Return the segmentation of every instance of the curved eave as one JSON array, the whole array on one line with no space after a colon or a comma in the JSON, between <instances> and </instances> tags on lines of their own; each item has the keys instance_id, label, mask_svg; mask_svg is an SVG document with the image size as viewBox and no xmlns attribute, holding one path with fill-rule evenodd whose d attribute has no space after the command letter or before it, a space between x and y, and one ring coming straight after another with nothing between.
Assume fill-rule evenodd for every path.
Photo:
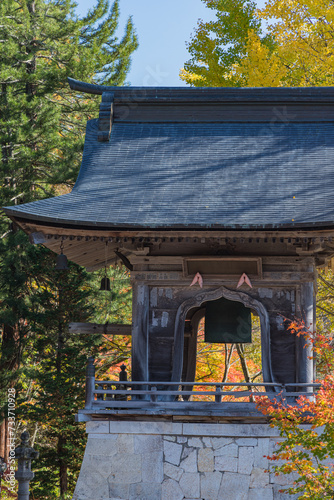
<instances>
[{"instance_id":1,"label":"curved eave","mask_svg":"<svg viewBox=\"0 0 334 500\"><path fill-rule=\"evenodd\" d=\"M106 227L89 224L83 225L44 222L31 218L21 218L10 216L13 221L25 232L30 236L30 241L35 244L42 244L56 253L60 253L62 243L66 256L72 261L91 270L95 270L105 266L105 242L108 241L108 254L107 265L113 264L116 258L114 250L120 250L131 261L138 249L150 248L154 256L157 251L159 255L184 255L188 252L210 253L213 240L222 247L229 244L238 245L239 251L244 255L251 254L266 255L267 249L277 255L284 255L297 256L296 249L304 246L308 250L304 256L312 256L313 252L324 252L328 256L333 253L332 244L334 237L334 227L325 226L321 228L317 226L302 228L256 228L252 227L244 228L191 228L182 226L178 228L165 227L161 228L143 227Z\"/></svg>"},{"instance_id":2,"label":"curved eave","mask_svg":"<svg viewBox=\"0 0 334 500\"><path fill-rule=\"evenodd\" d=\"M275 231L294 232L298 231L307 232L334 231L334 221L319 221L303 223L293 222L289 223L258 224L246 224L248 225L232 224L227 225L221 224L194 225L174 224L167 225L149 224L145 225L133 224L123 224L87 221L82 221L45 217L41 216L35 217L28 214L12 210L9 206L2 209L9 218L20 225L20 223L41 225L61 229L66 229L94 231L94 230L120 232L124 231L145 232L150 231L154 232L159 231L164 231L168 232L177 231L196 231L200 232L207 231L268 231L270 232Z\"/></svg>"}]
</instances>

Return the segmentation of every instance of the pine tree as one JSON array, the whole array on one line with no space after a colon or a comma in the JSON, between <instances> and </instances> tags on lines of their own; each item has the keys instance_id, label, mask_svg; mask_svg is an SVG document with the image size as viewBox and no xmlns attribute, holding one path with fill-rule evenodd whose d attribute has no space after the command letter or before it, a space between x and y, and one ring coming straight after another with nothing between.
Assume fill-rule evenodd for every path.
<instances>
[{"instance_id":1,"label":"pine tree","mask_svg":"<svg viewBox=\"0 0 334 500\"><path fill-rule=\"evenodd\" d=\"M119 1L115 0L110 10L108 0L98 0L96 7L90 10L85 18L79 19L75 13L75 4L68 0L1 0L0 7L0 178L1 185L0 198L1 206L27 202L69 190L77 176L82 150L86 118L98 113L98 102L94 96L82 96L76 92L70 92L67 82L67 76L91 82L119 85L124 84L130 65L131 56L138 44L131 18L127 22L124 35L120 40L116 37L119 15ZM15 385L23 391L28 376L25 370L32 358L27 357L27 347L34 353L39 345L38 333L42 323L37 323L42 316L36 313L36 304L45 309L44 316L48 314L47 306L40 303L40 285L45 279L45 249L31 247L26 236L11 226L3 214L0 218L0 321L2 327L0 361L0 396L5 400L5 389ZM6 421L0 425L0 456L6 456ZM57 308L58 320L58 335L62 317L66 316L70 302L64 302L63 308ZM60 483L62 495L66 490L65 473L60 473ZM78 283L72 279L69 283L74 295ZM58 288L57 280L49 282L50 291ZM47 251L49 264L54 258ZM51 346L45 353L52 353ZM38 383L43 387L42 378Z\"/></svg>"},{"instance_id":2,"label":"pine tree","mask_svg":"<svg viewBox=\"0 0 334 500\"><path fill-rule=\"evenodd\" d=\"M137 46L137 40L130 18L123 39L119 41L115 34L118 25L119 9L117 0L108 15L108 1L99 0L97 6L83 19L75 19L73 4L68 0L61 2L41 0L2 0L0 7L0 57L1 109L0 124L1 162L0 176L3 187L0 200L1 204L20 203L51 195L53 184L66 183L70 186L76 179L84 135L85 117L97 111L96 97L79 96L68 88L67 77L71 76L82 80L117 85L124 84L130 64L130 56Z\"/></svg>"},{"instance_id":3,"label":"pine tree","mask_svg":"<svg viewBox=\"0 0 334 500\"><path fill-rule=\"evenodd\" d=\"M99 336L73 335L69 334L68 325L71 321L86 321L94 310L86 303L91 294L91 277L80 267L70 263L68 271L57 271L54 267L54 258L46 249L38 250L39 262L29 268L31 273L28 279L36 292L31 296L29 324L30 328L22 360L23 366L18 386L17 415L21 427L26 426L35 431L36 437L34 445L40 452L40 458L35 465L36 477L31 486L32 492L36 498L56 498L74 489L75 482L81 463L85 442L85 430L83 425L75 424L74 415L84 404L84 387L87 356L98 354L102 340Z\"/></svg>"}]
</instances>

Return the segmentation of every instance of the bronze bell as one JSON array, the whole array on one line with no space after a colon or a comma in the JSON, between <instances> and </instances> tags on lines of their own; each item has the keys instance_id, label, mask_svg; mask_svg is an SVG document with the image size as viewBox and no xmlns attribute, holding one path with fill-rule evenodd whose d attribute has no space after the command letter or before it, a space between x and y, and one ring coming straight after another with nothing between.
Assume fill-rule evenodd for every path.
<instances>
[{"instance_id":1,"label":"bronze bell","mask_svg":"<svg viewBox=\"0 0 334 500\"><path fill-rule=\"evenodd\" d=\"M106 277L103 277L101 280L100 291L111 291L110 283L110 279Z\"/></svg>"},{"instance_id":2,"label":"bronze bell","mask_svg":"<svg viewBox=\"0 0 334 500\"><path fill-rule=\"evenodd\" d=\"M68 260L66 256L62 253L58 255L57 256L55 269L58 270L68 270Z\"/></svg>"}]
</instances>

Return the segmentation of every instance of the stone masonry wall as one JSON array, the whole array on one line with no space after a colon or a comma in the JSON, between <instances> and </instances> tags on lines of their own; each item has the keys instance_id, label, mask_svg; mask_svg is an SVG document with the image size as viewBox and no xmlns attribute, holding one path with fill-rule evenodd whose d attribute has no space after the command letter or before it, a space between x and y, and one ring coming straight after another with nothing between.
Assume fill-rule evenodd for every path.
<instances>
[{"instance_id":1,"label":"stone masonry wall","mask_svg":"<svg viewBox=\"0 0 334 500\"><path fill-rule=\"evenodd\" d=\"M122 422L87 422L88 440L84 458L73 500L223 500L286 500L287 496L278 491L294 479L283 476L277 476L265 471L269 467L267 456L271 454L278 440L277 431L263 424L174 423L167 422Z\"/></svg>"}]
</instances>

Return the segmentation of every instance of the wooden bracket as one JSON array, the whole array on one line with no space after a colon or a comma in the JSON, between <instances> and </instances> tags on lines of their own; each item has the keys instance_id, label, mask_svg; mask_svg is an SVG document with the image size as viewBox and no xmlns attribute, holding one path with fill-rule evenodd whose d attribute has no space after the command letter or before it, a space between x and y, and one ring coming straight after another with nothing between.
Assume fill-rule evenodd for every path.
<instances>
[{"instance_id":1,"label":"wooden bracket","mask_svg":"<svg viewBox=\"0 0 334 500\"><path fill-rule=\"evenodd\" d=\"M109 141L112 127L113 119L113 106L114 94L110 92L103 92L99 112L98 141L101 142Z\"/></svg>"},{"instance_id":2,"label":"wooden bracket","mask_svg":"<svg viewBox=\"0 0 334 500\"><path fill-rule=\"evenodd\" d=\"M108 324L110 323L105 324L85 323L69 323L69 332L75 334L98 334L119 335L123 336L124 335L132 335L132 325L126 324Z\"/></svg>"}]
</instances>

